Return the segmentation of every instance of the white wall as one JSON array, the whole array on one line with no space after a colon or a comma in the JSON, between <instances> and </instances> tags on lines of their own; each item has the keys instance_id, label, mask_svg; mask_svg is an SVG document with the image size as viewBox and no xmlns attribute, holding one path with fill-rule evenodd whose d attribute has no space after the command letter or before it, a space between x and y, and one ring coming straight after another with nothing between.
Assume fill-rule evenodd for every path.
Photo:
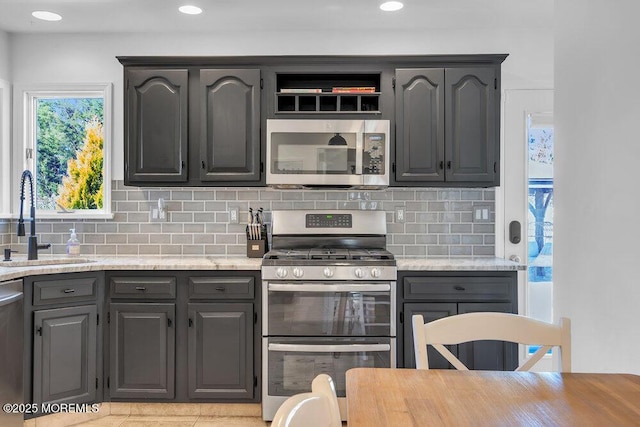
<instances>
[{"instance_id":1,"label":"white wall","mask_svg":"<svg viewBox=\"0 0 640 427\"><path fill-rule=\"evenodd\" d=\"M635 0L618 0L613 4L607 0L557 0L555 12L555 81L556 177L554 257L555 316L568 316L572 319L573 371L624 372L640 374L640 299L639 258L640 228L637 223L640 206L640 188L637 174L640 155L638 124L640 120L640 87L637 76L640 60L638 52L640 4Z\"/></svg>"},{"instance_id":2,"label":"white wall","mask_svg":"<svg viewBox=\"0 0 640 427\"><path fill-rule=\"evenodd\" d=\"M71 34L53 35L12 35L11 69L14 83L57 82L114 82L114 116L113 179L123 179L123 124L122 67L114 56L153 55L255 55L364 54L409 54L508 53L509 57L503 64L503 88L550 88L553 84L553 41L551 31L515 29L475 30L466 29L456 30L429 30L431 31L352 33L341 31L323 35L313 32L288 33L284 32L255 33L247 32L212 34L163 34L75 35Z\"/></svg>"},{"instance_id":3,"label":"white wall","mask_svg":"<svg viewBox=\"0 0 640 427\"><path fill-rule=\"evenodd\" d=\"M6 32L0 31L0 80L10 81L10 45L9 36Z\"/></svg>"}]
</instances>

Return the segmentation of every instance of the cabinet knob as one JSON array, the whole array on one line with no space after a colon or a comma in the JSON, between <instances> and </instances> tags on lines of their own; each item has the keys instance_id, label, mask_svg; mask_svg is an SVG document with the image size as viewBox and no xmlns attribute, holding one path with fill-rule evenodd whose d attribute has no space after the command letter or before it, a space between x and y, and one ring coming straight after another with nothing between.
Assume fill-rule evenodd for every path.
<instances>
[{"instance_id":1,"label":"cabinet knob","mask_svg":"<svg viewBox=\"0 0 640 427\"><path fill-rule=\"evenodd\" d=\"M226 288L223 286L217 286L219 287L214 288L218 291L222 292L226 291Z\"/></svg>"},{"instance_id":2,"label":"cabinet knob","mask_svg":"<svg viewBox=\"0 0 640 427\"><path fill-rule=\"evenodd\" d=\"M439 163L439 169L444 169L444 161L441 160Z\"/></svg>"},{"instance_id":3,"label":"cabinet knob","mask_svg":"<svg viewBox=\"0 0 640 427\"><path fill-rule=\"evenodd\" d=\"M201 162L202 169L206 169L206 166L204 161Z\"/></svg>"},{"instance_id":4,"label":"cabinet knob","mask_svg":"<svg viewBox=\"0 0 640 427\"><path fill-rule=\"evenodd\" d=\"M451 169L451 161L448 161L447 164L447 169Z\"/></svg>"}]
</instances>

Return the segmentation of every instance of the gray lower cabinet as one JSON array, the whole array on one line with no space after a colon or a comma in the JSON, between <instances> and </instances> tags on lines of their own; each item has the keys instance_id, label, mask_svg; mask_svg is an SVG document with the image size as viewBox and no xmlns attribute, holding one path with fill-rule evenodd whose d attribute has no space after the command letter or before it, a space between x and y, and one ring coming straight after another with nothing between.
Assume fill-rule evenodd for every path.
<instances>
[{"instance_id":1,"label":"gray lower cabinet","mask_svg":"<svg viewBox=\"0 0 640 427\"><path fill-rule=\"evenodd\" d=\"M33 385L33 402L38 403L77 403L90 402L96 399L97 385L97 305L84 305L84 306L60 308L34 311Z\"/></svg>"},{"instance_id":2,"label":"gray lower cabinet","mask_svg":"<svg viewBox=\"0 0 640 427\"><path fill-rule=\"evenodd\" d=\"M177 271L173 272L129 271L107 273L109 295L107 301L109 314L108 355L107 394L112 401L204 402L258 402L260 397L258 383L260 368L260 329L256 308L260 306L256 285L259 281L259 271Z\"/></svg>"},{"instance_id":3,"label":"gray lower cabinet","mask_svg":"<svg viewBox=\"0 0 640 427\"><path fill-rule=\"evenodd\" d=\"M102 401L103 370L102 343L103 337L101 324L104 274L100 272L56 274L33 276L24 278L24 381L24 402L41 404L48 403L88 403ZM35 414L25 414L25 419L43 414L40 412Z\"/></svg>"},{"instance_id":4,"label":"gray lower cabinet","mask_svg":"<svg viewBox=\"0 0 640 427\"><path fill-rule=\"evenodd\" d=\"M396 119L396 142L395 181L397 185L409 186L440 185L492 186L499 185L499 127L500 69L499 65L483 67L423 68L396 69L395 115Z\"/></svg>"},{"instance_id":5,"label":"gray lower cabinet","mask_svg":"<svg viewBox=\"0 0 640 427\"><path fill-rule=\"evenodd\" d=\"M398 310L400 323L398 353L399 365L408 368L415 368L412 325L411 318L414 314L423 314L425 323L453 315L474 312L494 312L517 313L517 272L479 272L471 273L433 272L400 272L398 282L402 287ZM494 341L479 341L447 347L470 369L483 370L514 370L518 364L518 349L517 344ZM429 346L428 350L429 364L431 368L448 369L454 368L435 350Z\"/></svg>"},{"instance_id":6,"label":"gray lower cabinet","mask_svg":"<svg viewBox=\"0 0 640 427\"><path fill-rule=\"evenodd\" d=\"M254 329L253 303L189 303L188 308L188 385L189 398L252 399L254 394L253 353Z\"/></svg>"},{"instance_id":7,"label":"gray lower cabinet","mask_svg":"<svg viewBox=\"0 0 640 427\"><path fill-rule=\"evenodd\" d=\"M175 394L175 303L111 303L109 309L110 331L109 335L110 353L109 379L110 397L115 398L150 398L173 399Z\"/></svg>"}]
</instances>

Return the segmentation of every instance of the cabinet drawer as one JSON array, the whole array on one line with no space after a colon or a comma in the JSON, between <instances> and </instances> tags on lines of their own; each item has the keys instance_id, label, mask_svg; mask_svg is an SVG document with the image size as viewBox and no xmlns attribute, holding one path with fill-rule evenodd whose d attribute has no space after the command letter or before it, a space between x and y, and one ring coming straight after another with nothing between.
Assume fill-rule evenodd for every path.
<instances>
[{"instance_id":1,"label":"cabinet drawer","mask_svg":"<svg viewBox=\"0 0 640 427\"><path fill-rule=\"evenodd\" d=\"M52 304L57 303L95 301L97 297L98 281L96 277L87 277L86 278L34 281L33 284L33 305L39 305Z\"/></svg>"},{"instance_id":2,"label":"cabinet drawer","mask_svg":"<svg viewBox=\"0 0 640 427\"><path fill-rule=\"evenodd\" d=\"M254 299L254 277L189 277L189 298L194 299Z\"/></svg>"},{"instance_id":3,"label":"cabinet drawer","mask_svg":"<svg viewBox=\"0 0 640 427\"><path fill-rule=\"evenodd\" d=\"M176 296L176 277L115 277L110 279L110 292L111 298L117 298L174 299Z\"/></svg>"},{"instance_id":4,"label":"cabinet drawer","mask_svg":"<svg viewBox=\"0 0 640 427\"><path fill-rule=\"evenodd\" d=\"M515 294L515 286L511 278L507 277L453 277L405 277L403 281L404 300L467 301L511 301Z\"/></svg>"}]
</instances>

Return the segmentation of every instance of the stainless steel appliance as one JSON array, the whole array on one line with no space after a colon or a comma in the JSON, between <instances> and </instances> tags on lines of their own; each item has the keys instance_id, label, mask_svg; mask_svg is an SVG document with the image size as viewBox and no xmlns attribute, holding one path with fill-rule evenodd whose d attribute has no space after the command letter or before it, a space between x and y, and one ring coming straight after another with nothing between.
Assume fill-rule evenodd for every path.
<instances>
[{"instance_id":1,"label":"stainless steel appliance","mask_svg":"<svg viewBox=\"0 0 640 427\"><path fill-rule=\"evenodd\" d=\"M0 283L0 401L4 406L0 413L0 426L6 427L23 426L23 415L19 407L24 403L23 390L23 337L24 333L23 294L23 285L21 280Z\"/></svg>"},{"instance_id":2,"label":"stainless steel appliance","mask_svg":"<svg viewBox=\"0 0 640 427\"><path fill-rule=\"evenodd\" d=\"M321 373L327 373L334 379L344 420L345 371L355 367L395 367L396 339L395 310L397 267L393 255L386 250L386 214L381 211L274 211L272 215L272 249L264 256L262 264L263 316L263 418L270 421L283 401L291 395L309 391L312 378Z\"/></svg>"},{"instance_id":3,"label":"stainless steel appliance","mask_svg":"<svg viewBox=\"0 0 640 427\"><path fill-rule=\"evenodd\" d=\"M267 123L267 167L266 182L269 186L288 188L337 186L359 188L383 188L389 185L389 134L390 124L389 120L339 120L309 119L269 119Z\"/></svg>"}]
</instances>

